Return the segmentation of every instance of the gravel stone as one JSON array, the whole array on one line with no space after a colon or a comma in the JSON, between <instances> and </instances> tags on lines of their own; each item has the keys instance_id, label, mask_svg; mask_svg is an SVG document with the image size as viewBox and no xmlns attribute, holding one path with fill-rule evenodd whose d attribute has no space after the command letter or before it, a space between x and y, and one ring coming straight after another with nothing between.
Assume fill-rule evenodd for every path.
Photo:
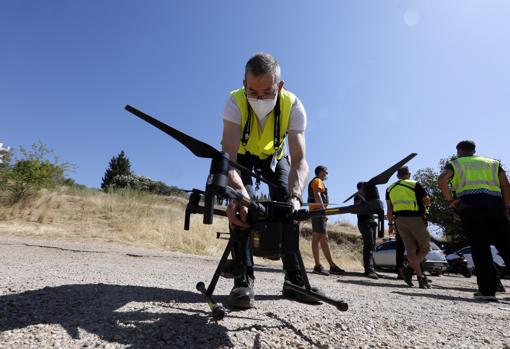
<instances>
[{"instance_id":1,"label":"gravel stone","mask_svg":"<svg viewBox=\"0 0 510 349\"><path fill-rule=\"evenodd\" d=\"M327 295L346 300L350 306L348 312L340 312L328 304L310 305L290 301L281 297L283 274L280 266L256 266L256 308L243 311L229 310L223 321L215 322L202 296L194 288L198 281L210 282L218 260L175 253L129 248L113 244L53 242L7 236L1 236L0 244L0 348L283 348L510 348L508 325L510 318L510 295L498 293L499 303L485 303L474 300L471 295L476 289L476 279L453 275L434 277L433 289L427 290L408 287L392 273L381 273L382 279L370 280L353 273L338 278L308 274L312 285L320 287ZM215 300L225 303L233 281L220 278L215 293ZM504 285L510 290L510 280L503 280Z\"/></svg>"}]
</instances>

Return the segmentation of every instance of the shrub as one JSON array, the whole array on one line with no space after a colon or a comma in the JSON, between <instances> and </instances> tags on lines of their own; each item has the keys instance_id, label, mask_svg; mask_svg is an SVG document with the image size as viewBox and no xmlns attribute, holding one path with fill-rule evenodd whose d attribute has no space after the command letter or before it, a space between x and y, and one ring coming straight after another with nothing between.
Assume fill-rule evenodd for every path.
<instances>
[{"instance_id":1,"label":"shrub","mask_svg":"<svg viewBox=\"0 0 510 349\"><path fill-rule=\"evenodd\" d=\"M169 186L164 183L160 181L155 181L147 177L131 174L129 175L118 175L113 178L109 187L109 188L114 190L119 189L130 189L139 191L148 192L155 194L162 195L179 195L185 193L178 188L174 186Z\"/></svg>"},{"instance_id":2,"label":"shrub","mask_svg":"<svg viewBox=\"0 0 510 349\"><path fill-rule=\"evenodd\" d=\"M8 198L11 203L17 202L28 195L34 193L43 188L54 188L55 186L63 184L66 180L64 174L72 166L68 163L60 163L54 153L43 144L40 142L31 146L31 150L20 147L21 158L16 159L12 165L10 164L2 169L1 175L4 187L8 193ZM49 155L53 155L53 160L48 159Z\"/></svg>"}]
</instances>

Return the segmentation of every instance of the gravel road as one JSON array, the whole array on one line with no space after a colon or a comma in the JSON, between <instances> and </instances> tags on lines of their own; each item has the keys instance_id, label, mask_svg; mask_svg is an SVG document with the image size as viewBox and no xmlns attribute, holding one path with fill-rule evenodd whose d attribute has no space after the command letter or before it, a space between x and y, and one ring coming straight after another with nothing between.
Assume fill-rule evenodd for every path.
<instances>
[{"instance_id":1,"label":"gravel road","mask_svg":"<svg viewBox=\"0 0 510 349\"><path fill-rule=\"evenodd\" d=\"M348 312L340 312L330 305L305 305L281 298L282 274L279 267L258 265L256 273L256 308L245 311L231 311L223 321L215 322L210 317L207 305L194 288L198 280L209 282L216 266L216 260L173 253L146 250L96 243L49 242L2 236L0 240L0 348L307 348L311 347L332 348L510 348L510 294L498 294L499 303L482 303L471 299L476 286L475 279L458 276L433 277L433 289L408 288L391 273L379 280L369 280L355 273L339 277L310 276L313 285L319 286L328 294L346 300L349 304ZM216 293L223 302L232 285L232 280L220 279ZM505 287L510 290L510 280L504 280Z\"/></svg>"}]
</instances>

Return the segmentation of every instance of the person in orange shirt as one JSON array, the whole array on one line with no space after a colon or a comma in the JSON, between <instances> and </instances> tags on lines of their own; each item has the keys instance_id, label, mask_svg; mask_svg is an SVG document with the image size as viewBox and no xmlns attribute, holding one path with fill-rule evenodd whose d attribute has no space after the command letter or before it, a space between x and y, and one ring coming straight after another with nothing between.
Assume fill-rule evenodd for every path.
<instances>
[{"instance_id":1,"label":"person in orange shirt","mask_svg":"<svg viewBox=\"0 0 510 349\"><path fill-rule=\"evenodd\" d=\"M314 217L312 220L312 248L315 264L313 272L318 274L325 275L333 274L340 275L345 273L345 271L337 266L333 261L331 256L326 228L327 217ZM327 188L325 187L324 182L327 178L328 174L328 169L324 166L317 166L315 170L315 179L314 177L308 186L308 203L310 203L310 210L316 210L326 208L329 201L328 198ZM319 248L321 248L330 266L329 272L328 273L320 263Z\"/></svg>"}]
</instances>

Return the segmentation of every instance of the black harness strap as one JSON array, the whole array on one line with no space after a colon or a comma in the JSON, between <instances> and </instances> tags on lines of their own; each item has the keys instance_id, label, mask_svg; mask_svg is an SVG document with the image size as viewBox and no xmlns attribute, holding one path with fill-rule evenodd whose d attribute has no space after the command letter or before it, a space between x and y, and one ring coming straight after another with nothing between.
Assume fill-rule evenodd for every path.
<instances>
[{"instance_id":1,"label":"black harness strap","mask_svg":"<svg viewBox=\"0 0 510 349\"><path fill-rule=\"evenodd\" d=\"M276 103L274 110L275 115L274 120L274 147L275 151L278 151L281 144L280 135L280 96L278 95Z\"/></svg>"}]
</instances>

